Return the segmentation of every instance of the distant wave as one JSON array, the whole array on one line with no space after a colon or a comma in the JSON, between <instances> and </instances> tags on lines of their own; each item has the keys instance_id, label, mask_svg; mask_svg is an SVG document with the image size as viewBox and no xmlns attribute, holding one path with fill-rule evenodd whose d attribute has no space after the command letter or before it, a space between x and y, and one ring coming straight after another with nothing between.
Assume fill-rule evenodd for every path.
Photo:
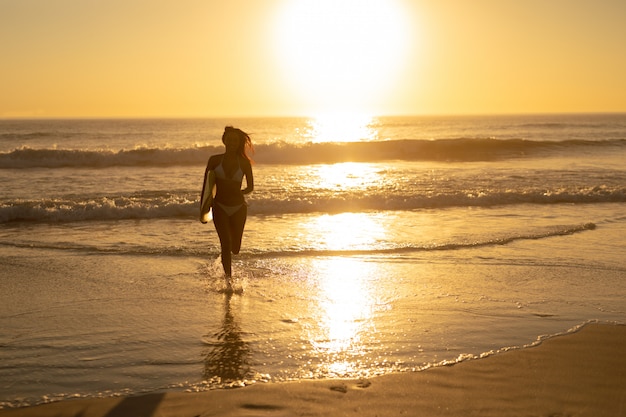
<instances>
[{"instance_id":1,"label":"distant wave","mask_svg":"<svg viewBox=\"0 0 626 417\"><path fill-rule=\"evenodd\" d=\"M115 151L105 150L79 150L57 149L35 149L28 147L21 147L10 152L0 153L0 168L59 168L66 167L89 168L103 168L119 166L164 166L205 164L209 154L218 152L217 148L206 147L202 148L190 148L182 149L141 147L136 149Z\"/></svg>"},{"instance_id":2,"label":"distant wave","mask_svg":"<svg viewBox=\"0 0 626 417\"><path fill-rule=\"evenodd\" d=\"M603 149L607 147L626 147L626 140L597 141L571 140L558 142L550 141L533 141L521 139L502 140L490 138L456 138L454 139L426 140L404 140L338 143L315 143L303 145L277 144L261 147L259 151L259 161L278 164L305 164L347 162L375 162L389 160L422 161L449 161L456 162L487 161L538 156L545 154L578 152L595 148Z\"/></svg>"},{"instance_id":3,"label":"distant wave","mask_svg":"<svg viewBox=\"0 0 626 417\"><path fill-rule=\"evenodd\" d=\"M59 137L59 133L52 131L34 131L36 132L20 133L0 133L0 140L11 141L18 142L18 143L26 140L39 138L50 137Z\"/></svg>"},{"instance_id":4,"label":"distant wave","mask_svg":"<svg viewBox=\"0 0 626 417\"><path fill-rule=\"evenodd\" d=\"M582 140L554 141L533 141L521 139L502 140L490 138L454 138L437 140L401 140L336 143L314 143L298 144L281 142L257 145L254 158L258 163L279 164L309 164L347 162L373 162L391 160L422 161L487 161L553 154L568 154L598 149L617 148L623 151L626 146L626 139L621 139L598 141ZM82 150L50 148L46 149L36 149L25 146L6 152L0 152L0 169L49 168L74 167L79 168L103 168L121 166L151 166L204 165L209 155L221 152L223 148L211 146L182 148L164 148L140 147L133 149L115 151L107 150Z\"/></svg>"},{"instance_id":5,"label":"distant wave","mask_svg":"<svg viewBox=\"0 0 626 417\"><path fill-rule=\"evenodd\" d=\"M395 211L457 207L492 207L506 205L528 204L543 205L569 203L587 204L592 203L626 203L626 187L602 187L576 190L548 191L543 190L523 191L512 191L508 190L481 194L469 192L444 192L432 195L415 195L398 193L390 194L374 193L366 195L356 193L343 195L311 193L306 195L273 197L262 194L252 196L249 200L249 215L278 215L282 214L335 213L354 211ZM64 199L24 200L0 203L0 224L15 222L59 222L98 221L137 219L156 219L165 218L194 220L198 214L198 193L194 192L184 193L153 192L143 195L134 195L111 197Z\"/></svg>"},{"instance_id":6,"label":"distant wave","mask_svg":"<svg viewBox=\"0 0 626 417\"><path fill-rule=\"evenodd\" d=\"M608 121L593 123L595 122L573 122L569 121L567 122L545 122L523 123L516 126L518 128L552 129L571 129L569 130L578 129L623 129L626 127L623 123L615 121Z\"/></svg>"}]
</instances>

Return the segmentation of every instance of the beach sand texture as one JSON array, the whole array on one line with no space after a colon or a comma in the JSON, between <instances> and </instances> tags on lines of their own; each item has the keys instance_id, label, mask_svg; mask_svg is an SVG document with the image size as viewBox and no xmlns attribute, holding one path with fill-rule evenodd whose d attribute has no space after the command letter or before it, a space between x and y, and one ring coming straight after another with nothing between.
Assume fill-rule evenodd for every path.
<instances>
[{"instance_id":1,"label":"beach sand texture","mask_svg":"<svg viewBox=\"0 0 626 417\"><path fill-rule=\"evenodd\" d=\"M332 380L258 384L241 389L215 390L202 393L159 393L136 397L72 400L25 408L0 411L1 417L106 417L129 416L143 417L244 416L341 416L345 415L368 416L539 416L562 417L569 416L618 417L626 414L626 326L589 324L576 333L555 337L533 347L513 350L449 366L436 367L424 371L391 374L365 380Z\"/></svg>"}]
</instances>

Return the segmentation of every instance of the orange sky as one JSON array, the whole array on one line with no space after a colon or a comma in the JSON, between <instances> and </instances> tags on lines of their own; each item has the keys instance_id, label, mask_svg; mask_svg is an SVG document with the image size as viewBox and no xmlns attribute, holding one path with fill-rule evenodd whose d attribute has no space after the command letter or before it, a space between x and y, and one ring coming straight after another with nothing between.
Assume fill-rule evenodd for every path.
<instances>
[{"instance_id":1,"label":"orange sky","mask_svg":"<svg viewBox=\"0 0 626 417\"><path fill-rule=\"evenodd\" d=\"M309 115L327 112L365 112L373 114L454 114L552 112L626 112L626 3L622 0L436 0L67 0L0 0L0 117L192 117Z\"/></svg>"}]
</instances>

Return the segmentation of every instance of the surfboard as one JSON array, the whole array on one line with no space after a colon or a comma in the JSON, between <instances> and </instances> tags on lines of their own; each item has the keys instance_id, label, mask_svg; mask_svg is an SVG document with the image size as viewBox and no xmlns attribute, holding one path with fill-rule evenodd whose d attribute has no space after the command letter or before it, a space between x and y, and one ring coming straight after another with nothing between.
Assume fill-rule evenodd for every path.
<instances>
[{"instance_id":1,"label":"surfboard","mask_svg":"<svg viewBox=\"0 0 626 417\"><path fill-rule=\"evenodd\" d=\"M213 170L208 170L205 174L202 192L201 196L200 209L200 220L203 224L208 222L212 217L211 208L212 204L216 191L215 178L215 174Z\"/></svg>"}]
</instances>

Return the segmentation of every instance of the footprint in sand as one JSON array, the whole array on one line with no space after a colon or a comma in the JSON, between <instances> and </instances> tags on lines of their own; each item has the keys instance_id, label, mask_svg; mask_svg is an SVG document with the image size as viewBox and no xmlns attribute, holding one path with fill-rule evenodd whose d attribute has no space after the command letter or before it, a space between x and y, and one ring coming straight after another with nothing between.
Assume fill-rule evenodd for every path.
<instances>
[{"instance_id":1,"label":"footprint in sand","mask_svg":"<svg viewBox=\"0 0 626 417\"><path fill-rule=\"evenodd\" d=\"M347 393L348 390L348 386L344 383L337 383L335 384L330 386L330 390L343 393ZM364 378L357 380L355 386L362 389L368 388L371 384L372 383L368 380Z\"/></svg>"},{"instance_id":2,"label":"footprint in sand","mask_svg":"<svg viewBox=\"0 0 626 417\"><path fill-rule=\"evenodd\" d=\"M370 385L371 387L371 382L369 380L362 378L357 381L356 386L359 388L363 388L361 389L368 388Z\"/></svg>"}]
</instances>

